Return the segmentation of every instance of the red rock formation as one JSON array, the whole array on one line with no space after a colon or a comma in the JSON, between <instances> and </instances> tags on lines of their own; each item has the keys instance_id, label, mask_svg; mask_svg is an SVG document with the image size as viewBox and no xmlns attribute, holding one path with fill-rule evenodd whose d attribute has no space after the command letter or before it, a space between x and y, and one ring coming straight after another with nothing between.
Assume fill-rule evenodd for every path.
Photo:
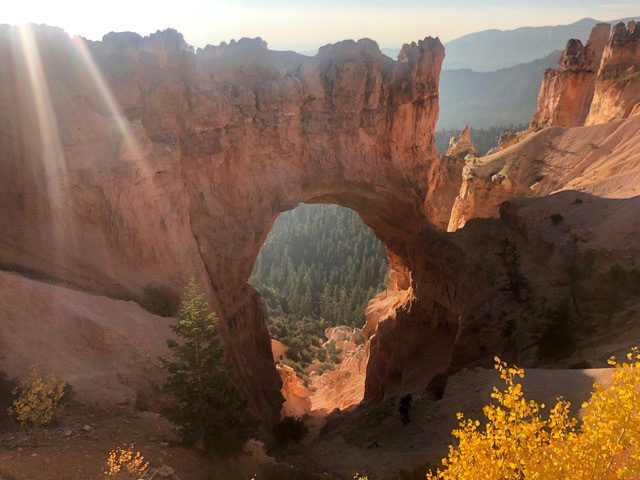
<instances>
[{"instance_id":1,"label":"red rock formation","mask_svg":"<svg viewBox=\"0 0 640 480\"><path fill-rule=\"evenodd\" d=\"M604 51L600 68L597 75L597 79L593 101L585 125L593 125L627 117L637 115L640 104L640 25L630 21L627 26L621 23L615 26Z\"/></svg>"},{"instance_id":2,"label":"red rock formation","mask_svg":"<svg viewBox=\"0 0 640 480\"><path fill-rule=\"evenodd\" d=\"M323 47L316 57L267 50L264 41L246 39L194 52L177 32L169 30L144 37L129 33L111 33L98 43L72 39L59 29L44 27L4 28L0 29L0 140L1 264L66 285L117 298L140 298L149 285L158 285L177 296L192 274L202 283L221 318L221 330L241 380L255 406L265 417L276 418L280 409L280 379L276 372L258 294L246 283L260 247L278 214L302 202L339 204L356 210L384 243L405 292L402 311L372 335L372 358L366 396L379 399L396 391L395 380L418 365L382 365L430 340L430 333L455 318L445 279L428 257L434 253L419 246L431 235L424 207L429 167L435 156L433 132L438 110L438 79L444 52L439 40L430 38L403 46L397 62L383 55L371 40L347 41ZM395 330L420 328L414 344L396 353ZM439 354L446 359L455 330L446 330Z\"/></svg>"},{"instance_id":3,"label":"red rock formation","mask_svg":"<svg viewBox=\"0 0 640 480\"><path fill-rule=\"evenodd\" d=\"M568 128L553 127L527 134L516 145L488 156L468 161L463 170L463 182L453 208L448 231L454 231L462 227L472 218L498 218L500 204L516 196L545 196L563 190L577 190L606 198L629 198L640 194L637 180L640 176L640 146L636 140L640 130L640 119L632 118L626 120L588 127Z\"/></svg>"},{"instance_id":4,"label":"red rock formation","mask_svg":"<svg viewBox=\"0 0 640 480\"><path fill-rule=\"evenodd\" d=\"M30 365L39 365L41 372L52 373L72 386L76 400L89 403L143 405L156 409L162 406L165 399L161 389L164 375L156 360L160 356L169 356L165 340L171 335L169 327L171 320L153 315L132 302L125 302L27 279L14 273L0 272L0 368L8 377L17 379L26 377Z\"/></svg>"},{"instance_id":5,"label":"red rock formation","mask_svg":"<svg viewBox=\"0 0 640 480\"><path fill-rule=\"evenodd\" d=\"M365 343L365 339L360 329L346 326L336 326L325 330L326 343L333 342L336 348L340 350L340 362L331 370L326 370L320 376L315 373L311 373L311 388L312 392L311 401L313 410L323 410L328 413L337 408L343 410L361 402L364 396L365 386L365 377L368 358L368 354Z\"/></svg>"},{"instance_id":6,"label":"red rock formation","mask_svg":"<svg viewBox=\"0 0 640 480\"><path fill-rule=\"evenodd\" d=\"M571 126L592 125L626 118L640 113L640 27L633 20L626 26L622 23L617 24L609 36L611 28L608 24L599 24L595 26L586 45L575 39L570 40L559 61L560 69L550 69L545 72L538 98L538 107L532 122L532 128L543 128L549 126Z\"/></svg>"},{"instance_id":7,"label":"red rock formation","mask_svg":"<svg viewBox=\"0 0 640 480\"><path fill-rule=\"evenodd\" d=\"M428 190L424 206L432 223L444 230L447 228L456 196L458 195L462 180L462 171L466 161L474 158L477 154L477 150L472 143L470 129L467 125L458 138L451 137L447 153L442 157L437 158L432 164L428 174Z\"/></svg>"},{"instance_id":8,"label":"red rock formation","mask_svg":"<svg viewBox=\"0 0 640 480\"><path fill-rule=\"evenodd\" d=\"M282 394L285 400L282 409L282 414L295 417L299 417L312 410L311 393L308 388L302 385L293 368L286 365L278 364L276 367L282 381Z\"/></svg>"},{"instance_id":9,"label":"red rock formation","mask_svg":"<svg viewBox=\"0 0 640 480\"><path fill-rule=\"evenodd\" d=\"M339 204L356 210L386 246L392 269L389 288L369 305L365 333L369 349L364 400L379 400L402 393L422 390L436 373L491 357L507 340L499 333L507 321L528 313L499 292L503 272L494 252L504 237L520 245L533 288L548 293L548 271L553 265L555 284L565 282L570 248L578 236L594 258L621 259L622 249L606 256L607 242L593 243L583 234L597 218L602 231L636 213L635 205L585 198L602 217L594 217L588 209L551 232L544 221L553 210L542 200L499 210L498 205L516 195L545 195L567 188L580 188L595 195L624 198L638 194L638 119L583 128L549 128L521 139L517 144L484 158L436 157L433 136L438 107L438 78L444 51L437 38L403 46L398 63L383 55L372 40L348 41L323 47L316 57L269 51L261 40L246 40L194 52L176 31L167 30L144 38L134 34L108 34L102 42L88 43L47 27L16 29L0 27L0 191L0 267L74 288L111 297L142 300L151 285L176 297L192 274L201 282L220 317L221 332L248 398L268 423L278 418L283 400L259 296L247 283L256 256L278 214L302 202ZM636 239L626 224L618 228L629 251L635 254ZM575 46L576 64L582 65L592 54ZM553 200L569 213L572 196ZM564 63L572 71L571 54ZM447 223L455 233L442 232Z\"/></svg>"},{"instance_id":10,"label":"red rock formation","mask_svg":"<svg viewBox=\"0 0 640 480\"><path fill-rule=\"evenodd\" d=\"M594 28L585 47L580 40L572 39L568 41L566 48L558 61L561 69L546 69L538 97L538 107L532 122L532 128L543 128L547 126L575 126L582 125L587 117L595 89L596 77L610 29L610 24L598 24Z\"/></svg>"}]
</instances>

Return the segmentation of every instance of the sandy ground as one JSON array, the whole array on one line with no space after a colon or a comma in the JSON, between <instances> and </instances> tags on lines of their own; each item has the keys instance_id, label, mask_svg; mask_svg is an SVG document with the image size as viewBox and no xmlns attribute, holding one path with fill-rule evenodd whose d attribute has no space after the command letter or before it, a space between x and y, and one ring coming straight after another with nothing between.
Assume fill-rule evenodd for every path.
<instances>
[{"instance_id":1,"label":"sandy ground","mask_svg":"<svg viewBox=\"0 0 640 480\"><path fill-rule=\"evenodd\" d=\"M57 425L42 431L37 446L32 438L22 431L0 434L0 480L89 480L106 478L102 473L109 452L116 447L133 443L154 469L166 465L175 470L175 477L184 480L222 479L227 480L249 480L259 469L259 465L272 463L258 444L251 444L248 449L252 453L234 460L226 460L207 458L194 449L178 445L171 425L158 415L150 412L134 412L130 409L120 407L104 408L73 403L65 408Z\"/></svg>"}]
</instances>

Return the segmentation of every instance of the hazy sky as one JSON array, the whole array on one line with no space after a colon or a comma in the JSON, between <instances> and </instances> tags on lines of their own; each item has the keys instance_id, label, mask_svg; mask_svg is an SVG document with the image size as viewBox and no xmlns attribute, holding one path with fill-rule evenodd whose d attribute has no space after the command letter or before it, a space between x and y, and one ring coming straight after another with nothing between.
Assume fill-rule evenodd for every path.
<instances>
[{"instance_id":1,"label":"hazy sky","mask_svg":"<svg viewBox=\"0 0 640 480\"><path fill-rule=\"evenodd\" d=\"M428 0L155 0L112 0L95 2L84 0L2 0L0 23L18 24L26 22L43 23L62 27L71 34L79 34L91 39L99 39L109 31L134 31L144 34L169 27L176 28L184 34L187 41L196 46L215 44L235 38L260 36L267 41L272 49L306 50L347 38L373 37L382 47L397 47L404 43L430 35L439 37L445 42L465 34L490 28L509 29L524 26L554 25L570 23L585 17L607 20L640 15L640 0Z\"/></svg>"}]
</instances>

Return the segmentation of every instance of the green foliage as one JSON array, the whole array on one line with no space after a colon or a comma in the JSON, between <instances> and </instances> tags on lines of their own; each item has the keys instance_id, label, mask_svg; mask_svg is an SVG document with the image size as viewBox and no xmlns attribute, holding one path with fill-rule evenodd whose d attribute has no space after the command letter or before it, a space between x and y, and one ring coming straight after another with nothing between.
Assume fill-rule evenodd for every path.
<instances>
[{"instance_id":1,"label":"green foliage","mask_svg":"<svg viewBox=\"0 0 640 480\"><path fill-rule=\"evenodd\" d=\"M364 311L371 298L381 289L389 266L384 247L356 213L346 208L332 205L303 205L279 216L259 254L249 282L261 293L267 314L270 335L290 347L287 356L303 368L315 359L326 361L327 353L320 345L325 329L332 326L345 325L361 327L364 323ZM330 355L333 362L337 355Z\"/></svg>"},{"instance_id":2,"label":"green foliage","mask_svg":"<svg viewBox=\"0 0 640 480\"><path fill-rule=\"evenodd\" d=\"M440 114L438 121L438 129L453 128L461 128L468 124L475 128L489 128L496 125L521 124L528 124L536 110L537 98L545 68L555 68L560 52L553 52L546 57L511 67L488 72L478 72L466 69L452 70L444 69L441 74L439 92Z\"/></svg>"},{"instance_id":3,"label":"green foliage","mask_svg":"<svg viewBox=\"0 0 640 480\"><path fill-rule=\"evenodd\" d=\"M500 291L511 293L514 299L519 302L527 300L526 295L530 289L529 283L526 277L522 274L520 264L520 256L515 245L509 239L505 239L500 243L500 248L496 255L499 256L506 271L507 278Z\"/></svg>"},{"instance_id":4,"label":"green foliage","mask_svg":"<svg viewBox=\"0 0 640 480\"><path fill-rule=\"evenodd\" d=\"M471 128L471 135L474 146L478 149L479 155L484 155L492 148L497 147L500 136L507 131L515 132L523 130L527 128L525 124L519 125L515 125L511 124L485 128L484 129L476 128ZM435 134L435 140L437 151L439 155L444 155L448 149L450 137L459 137L462 129L449 128L438 130Z\"/></svg>"},{"instance_id":5,"label":"green foliage","mask_svg":"<svg viewBox=\"0 0 640 480\"><path fill-rule=\"evenodd\" d=\"M318 375L321 375L327 371L333 371L335 368L334 364L328 362L324 362L324 363L319 364L317 368L315 370Z\"/></svg>"},{"instance_id":6,"label":"green foliage","mask_svg":"<svg viewBox=\"0 0 640 480\"><path fill-rule=\"evenodd\" d=\"M175 397L177 404L165 412L166 418L178 426L184 444L197 446L206 452L233 454L240 452L245 442L257 433L257 422L250 418L246 409L246 403L233 381L233 370L226 360L224 346L219 336L217 316L211 312L193 278L186 289L178 323L172 326L172 330L180 340L168 339L167 344L172 353L172 359L159 359L168 374L163 389Z\"/></svg>"},{"instance_id":7,"label":"green foliage","mask_svg":"<svg viewBox=\"0 0 640 480\"><path fill-rule=\"evenodd\" d=\"M549 360L556 360L565 356L572 352L575 342L574 332L571 310L569 299L563 299L552 308L548 310L547 315L548 320L538 344L540 356Z\"/></svg>"},{"instance_id":8,"label":"green foliage","mask_svg":"<svg viewBox=\"0 0 640 480\"><path fill-rule=\"evenodd\" d=\"M279 444L294 443L299 444L308 433L308 427L304 424L303 419L292 416L284 416L276 425L274 428L274 435L275 439Z\"/></svg>"}]
</instances>

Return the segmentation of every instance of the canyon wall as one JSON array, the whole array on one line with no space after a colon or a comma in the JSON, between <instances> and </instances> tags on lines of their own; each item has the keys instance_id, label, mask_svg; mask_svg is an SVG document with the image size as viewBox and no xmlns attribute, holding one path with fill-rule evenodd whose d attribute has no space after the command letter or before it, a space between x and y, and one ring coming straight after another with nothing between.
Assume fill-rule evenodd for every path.
<instances>
[{"instance_id":1,"label":"canyon wall","mask_svg":"<svg viewBox=\"0 0 640 480\"><path fill-rule=\"evenodd\" d=\"M315 57L269 50L261 39L247 39L194 51L177 32L169 30L144 37L131 33L111 33L98 43L70 37L55 27L2 27L0 34L0 134L0 268L62 287L113 299L130 300L151 309L161 296L168 316L191 275L199 281L220 318L221 333L248 399L267 426L279 417L283 399L259 295L247 282L260 248L277 216L302 202L338 204L356 210L385 245L391 264L388 287L368 305L364 333L369 351L363 399L370 402L424 389L436 374L480 362L491 363L494 353L527 351L543 321L545 300L566 293L570 282L567 272L577 254L596 259L602 269L615 260L630 266L638 259L637 211L640 117L575 128L557 126L516 136L491 155L477 159L467 131L452 143L448 155L436 158L433 135L438 112L438 81L444 50L438 39L429 38L403 46L397 62L383 55L372 40L346 41L323 47ZM563 56L566 71L557 75L557 87L543 86L537 126L592 121L583 106L614 93L624 78L636 78L624 60L635 33L621 42L619 26L603 48L599 69L614 56L625 69L611 73L611 89L598 76L594 82L577 80L592 76L607 28L598 26L586 48L574 42ZM535 302L521 303L503 292L505 270L496 253L506 238L519 249ZM586 86L573 100L563 83ZM625 87L617 98L632 103ZM559 226L548 220L553 214L561 217ZM117 302L116 311L131 311ZM45 328L51 317L39 318Z\"/></svg>"},{"instance_id":2,"label":"canyon wall","mask_svg":"<svg viewBox=\"0 0 640 480\"><path fill-rule=\"evenodd\" d=\"M407 371L426 368L406 360L434 336L440 340L429 356L435 358L434 372L447 363L458 317L452 298L451 278L440 269L440 251L422 246L435 234L425 203L428 173L435 158L433 133L438 111L438 81L444 50L438 39L429 38L403 46L397 62L383 55L372 40L346 41L323 47L315 57L268 50L264 41L247 39L195 51L172 29L145 37L130 33L110 33L97 43L70 37L55 27L0 27L0 167L3 173L0 179L0 264L2 268L67 287L141 303L154 292L176 299L191 275L204 287L221 321L221 331L241 381L256 409L264 418L276 418L281 407L280 379L275 369L259 296L247 283L256 256L278 214L302 202L339 204L356 210L386 246L399 288L398 314L371 335L372 354L366 396L374 400L396 392ZM399 352L393 337L402 330L421 332Z\"/></svg>"},{"instance_id":3,"label":"canyon wall","mask_svg":"<svg viewBox=\"0 0 640 480\"><path fill-rule=\"evenodd\" d=\"M550 126L558 126L571 127L585 125L593 125L626 118L640 113L640 79L639 64L640 26L631 20L627 25L620 23L611 28L610 24L602 23L595 26L585 46L577 39L570 39L559 60L560 69L549 69L545 72L538 98L538 107L531 124L532 128L542 128Z\"/></svg>"}]
</instances>

